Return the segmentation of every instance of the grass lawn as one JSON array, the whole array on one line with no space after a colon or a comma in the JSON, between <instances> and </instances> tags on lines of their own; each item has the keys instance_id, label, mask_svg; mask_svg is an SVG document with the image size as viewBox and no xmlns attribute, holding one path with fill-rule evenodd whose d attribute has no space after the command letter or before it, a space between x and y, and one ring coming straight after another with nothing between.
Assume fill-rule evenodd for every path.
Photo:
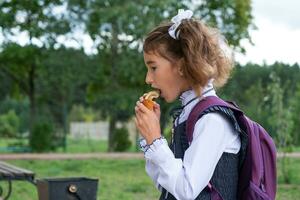
<instances>
[{"instance_id":1,"label":"grass lawn","mask_svg":"<svg viewBox=\"0 0 300 200\"><path fill-rule=\"evenodd\" d=\"M159 195L158 191L154 187L151 180L147 176L144 170L144 160L117 160L107 159L105 160L87 160L83 161L79 160L49 161L10 161L8 162L31 170L36 173L36 178L58 177L84 176L88 177L99 178L98 200L151 200L158 199ZM292 159L289 166L292 174L291 185L282 184L282 177L279 169L279 182L277 199L282 200L291 200L300 199L300 176L299 172L300 166L300 159ZM37 192L32 184L24 182L13 183L13 193L11 199L16 200L37 200ZM4 185L3 181L1 184Z\"/></svg>"},{"instance_id":2,"label":"grass lawn","mask_svg":"<svg viewBox=\"0 0 300 200\"><path fill-rule=\"evenodd\" d=\"M80 153L99 152L106 152L108 148L108 142L103 140L82 139L81 139L76 139L68 138L67 141L66 153ZM135 144L132 144L130 148L126 151L132 152L136 151L136 147ZM59 152L64 152L63 148L60 148L56 151Z\"/></svg>"},{"instance_id":3,"label":"grass lawn","mask_svg":"<svg viewBox=\"0 0 300 200\"><path fill-rule=\"evenodd\" d=\"M55 152L77 153L81 153L100 152L106 152L108 148L108 142L104 140L82 139L76 139L70 138L68 135L67 139L66 143L67 143L66 149L63 149L63 147L58 147ZM28 139L21 139L5 138L1 138L0 143L0 153L7 153L22 152L22 148L24 148L24 145L28 150ZM132 144L130 148L126 151L131 152L135 152L140 150L136 150L136 144ZM300 152L300 145L298 148L297 146L290 149L294 152Z\"/></svg>"},{"instance_id":4,"label":"grass lawn","mask_svg":"<svg viewBox=\"0 0 300 200\"><path fill-rule=\"evenodd\" d=\"M101 152L106 152L108 147L108 142L103 140L82 139L73 139L69 137L67 137L67 142L66 151L62 148L64 147L59 147L56 151L56 152L77 153ZM1 152L5 153L20 152L22 148L21 148L19 144L23 145L28 146L28 140L26 139L17 139L1 138L0 143L0 154ZM135 144L132 144L130 148L131 149L128 149L129 152L133 152L137 150Z\"/></svg>"},{"instance_id":5,"label":"grass lawn","mask_svg":"<svg viewBox=\"0 0 300 200\"><path fill-rule=\"evenodd\" d=\"M78 177L83 176L95 178L99 178L98 199L105 200L147 200L158 199L159 194L153 186L151 181L144 172L144 160L113 160L108 159L106 160L87 160L83 161L77 160L51 161L9 161L9 163L34 171L36 174L36 178L55 177L67 177L76 176ZM16 200L37 200L37 192L32 184L24 182L13 183L13 191L11 199Z\"/></svg>"}]
</instances>

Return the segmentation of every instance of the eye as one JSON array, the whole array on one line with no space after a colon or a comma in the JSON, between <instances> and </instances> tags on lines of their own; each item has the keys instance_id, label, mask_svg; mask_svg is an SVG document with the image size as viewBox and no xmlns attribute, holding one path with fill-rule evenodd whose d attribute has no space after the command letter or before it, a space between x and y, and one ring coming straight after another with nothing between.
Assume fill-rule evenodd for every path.
<instances>
[{"instance_id":1,"label":"eye","mask_svg":"<svg viewBox=\"0 0 300 200\"><path fill-rule=\"evenodd\" d=\"M158 68L156 66L152 66L151 68L150 66L151 71L154 71Z\"/></svg>"}]
</instances>

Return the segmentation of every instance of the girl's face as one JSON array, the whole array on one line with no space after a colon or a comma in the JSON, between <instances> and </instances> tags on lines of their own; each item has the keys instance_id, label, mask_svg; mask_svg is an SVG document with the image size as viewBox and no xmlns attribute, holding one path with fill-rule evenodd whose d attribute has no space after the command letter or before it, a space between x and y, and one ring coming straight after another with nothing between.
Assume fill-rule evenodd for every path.
<instances>
[{"instance_id":1,"label":"girl's face","mask_svg":"<svg viewBox=\"0 0 300 200\"><path fill-rule=\"evenodd\" d=\"M160 90L160 96L164 98L166 102L171 102L177 99L177 98L181 93L189 88L188 82L184 78L182 73L181 73L179 65L175 66L168 60L162 57L157 54L150 52L152 53L144 53L144 60L148 70L146 77L146 83L150 85L154 88Z\"/></svg>"}]
</instances>

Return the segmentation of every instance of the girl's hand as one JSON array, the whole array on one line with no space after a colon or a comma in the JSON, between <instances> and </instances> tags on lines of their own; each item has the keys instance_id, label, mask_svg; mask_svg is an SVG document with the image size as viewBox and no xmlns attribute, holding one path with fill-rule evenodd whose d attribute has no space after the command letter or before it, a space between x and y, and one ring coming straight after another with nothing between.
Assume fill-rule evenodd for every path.
<instances>
[{"instance_id":1,"label":"girl's hand","mask_svg":"<svg viewBox=\"0 0 300 200\"><path fill-rule=\"evenodd\" d=\"M154 105L153 110L160 121L161 112L160 109L160 105L154 101ZM144 95L139 98L139 101L142 102L143 102L144 98L147 94L146 92Z\"/></svg>"},{"instance_id":2,"label":"girl's hand","mask_svg":"<svg viewBox=\"0 0 300 200\"><path fill-rule=\"evenodd\" d=\"M153 111L150 110L145 106L141 103L143 99L141 96L140 101L138 101L135 107L136 118L135 119L135 123L140 133L145 139L147 143L147 144L151 144L155 139L161 137L161 133L160 124L159 119L160 121L160 108L159 104L155 103Z\"/></svg>"}]
</instances>

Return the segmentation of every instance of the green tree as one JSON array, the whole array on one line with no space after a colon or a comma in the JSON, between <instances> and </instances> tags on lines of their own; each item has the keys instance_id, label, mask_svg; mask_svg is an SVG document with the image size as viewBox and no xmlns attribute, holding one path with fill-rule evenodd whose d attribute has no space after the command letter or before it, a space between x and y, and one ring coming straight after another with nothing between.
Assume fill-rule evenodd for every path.
<instances>
[{"instance_id":1,"label":"green tree","mask_svg":"<svg viewBox=\"0 0 300 200\"><path fill-rule=\"evenodd\" d=\"M99 112L97 112L94 108L90 107L84 107L83 105L77 104L73 104L72 108L69 115L69 121L82 122L90 122L97 121L101 120L101 116Z\"/></svg>"},{"instance_id":2,"label":"green tree","mask_svg":"<svg viewBox=\"0 0 300 200\"><path fill-rule=\"evenodd\" d=\"M261 79L257 79L259 80L255 82L251 85L247 89L243 94L247 100L243 106L244 110L247 114L250 117L254 120L264 125L268 124L267 123L268 114L265 110L266 105L266 88L263 88Z\"/></svg>"},{"instance_id":3,"label":"green tree","mask_svg":"<svg viewBox=\"0 0 300 200\"><path fill-rule=\"evenodd\" d=\"M3 115L0 115L0 136L3 137L16 137L18 133L19 130L20 120L19 118L13 110L10 110L9 112Z\"/></svg>"},{"instance_id":4,"label":"green tree","mask_svg":"<svg viewBox=\"0 0 300 200\"><path fill-rule=\"evenodd\" d=\"M225 1L213 0L202 0L200 4L194 5L188 2L194 2L192 1L187 1L191 8L194 8L196 16L198 16L209 24L219 28L229 42L232 47L242 52L246 52L244 48L240 43L242 39L248 39L251 43L251 39L249 33L249 29L254 29L256 28L252 21L253 21L251 2L252 4L252 0L229 0Z\"/></svg>"},{"instance_id":5,"label":"green tree","mask_svg":"<svg viewBox=\"0 0 300 200\"><path fill-rule=\"evenodd\" d=\"M220 92L228 99L230 99L235 100L238 104L243 105L247 105L249 102L248 97L249 99L249 96L241 95L253 85L254 85L259 82L262 88L266 88L270 81L269 75L271 71L268 67L264 66L261 66L257 64L247 63L249 64L247 64L243 66L236 64L231 77L228 82L225 86L226 87L222 88Z\"/></svg>"},{"instance_id":6,"label":"green tree","mask_svg":"<svg viewBox=\"0 0 300 200\"><path fill-rule=\"evenodd\" d=\"M1 46L2 51L0 57L0 71L10 77L24 95L28 96L30 103L30 118L29 129L31 133L36 113L36 79L40 71L41 65L41 61L44 57L41 49L53 47L57 42L58 36L70 31L70 28L68 22L63 13L54 12L58 7L64 5L64 0L55 0L51 1L45 0L17 1L3 0L0 4L0 20L1 33L4 37L5 41ZM27 40L24 46L15 43L20 34L23 34L27 36Z\"/></svg>"},{"instance_id":7,"label":"green tree","mask_svg":"<svg viewBox=\"0 0 300 200\"><path fill-rule=\"evenodd\" d=\"M2 0L0 4L0 16L1 20L0 23L1 31L5 38L5 41L14 41L22 34L27 35L28 39L26 45L35 44L39 46L46 45L47 47L51 47L55 44L57 44L57 40L59 35L63 35L71 30L70 28L68 20L63 12L58 12L59 8L64 7L64 0L42 0L20 1Z\"/></svg>"},{"instance_id":8,"label":"green tree","mask_svg":"<svg viewBox=\"0 0 300 200\"><path fill-rule=\"evenodd\" d=\"M40 49L34 45L28 45L23 47L15 43L9 43L4 45L1 53L0 54L0 71L8 76L12 80L13 84L16 88L16 90L27 96L30 102L30 116L29 129L31 130L33 122L35 118L36 108L36 98L35 100L36 92L36 85L35 83L38 71L40 67L40 60L42 56Z\"/></svg>"},{"instance_id":9,"label":"green tree","mask_svg":"<svg viewBox=\"0 0 300 200\"><path fill-rule=\"evenodd\" d=\"M92 59L81 50L62 47L58 49L49 49L44 53L48 56L42 61L42 69L37 80L38 85L37 90L38 93L37 98L42 105L53 117L56 127L60 127L60 131L57 131L58 137L63 139L64 148L66 144L66 135L68 131L68 116L74 103L86 104L86 89L89 82L94 77L93 69L95 68L93 65Z\"/></svg>"},{"instance_id":10,"label":"green tree","mask_svg":"<svg viewBox=\"0 0 300 200\"><path fill-rule=\"evenodd\" d=\"M29 103L28 98L22 98L24 97L18 98L12 98L8 96L5 99L0 102L0 113L5 115L6 113L14 111L13 112L18 116L19 120L19 125L14 127L18 129L16 129L16 133L24 134L25 133L28 131L28 125L29 121L28 119L29 107ZM22 135L17 135L20 136Z\"/></svg>"},{"instance_id":11,"label":"green tree","mask_svg":"<svg viewBox=\"0 0 300 200\"><path fill-rule=\"evenodd\" d=\"M294 145L299 145L300 143L300 102L300 83L298 82L296 90L292 95L291 100L292 119L292 120L294 123L294 124L293 128L291 132L292 132L292 140Z\"/></svg>"},{"instance_id":12,"label":"green tree","mask_svg":"<svg viewBox=\"0 0 300 200\"><path fill-rule=\"evenodd\" d=\"M7 77L5 73L3 73L0 69L0 95L1 93L0 98L0 102L5 100L6 97L10 95L12 90L13 90L12 85L13 85L11 80Z\"/></svg>"},{"instance_id":13,"label":"green tree","mask_svg":"<svg viewBox=\"0 0 300 200\"><path fill-rule=\"evenodd\" d=\"M292 114L291 107L288 105L284 105L283 100L283 90L281 86L280 78L275 73L271 73L270 76L272 81L268 87L270 96L270 115L269 119L272 130L275 134L276 143L281 152L283 152L283 156L280 161L283 178L285 183L290 183L291 176L289 168L288 169L289 163L289 158L285 155L291 150L292 138L291 136L293 127Z\"/></svg>"}]
</instances>

